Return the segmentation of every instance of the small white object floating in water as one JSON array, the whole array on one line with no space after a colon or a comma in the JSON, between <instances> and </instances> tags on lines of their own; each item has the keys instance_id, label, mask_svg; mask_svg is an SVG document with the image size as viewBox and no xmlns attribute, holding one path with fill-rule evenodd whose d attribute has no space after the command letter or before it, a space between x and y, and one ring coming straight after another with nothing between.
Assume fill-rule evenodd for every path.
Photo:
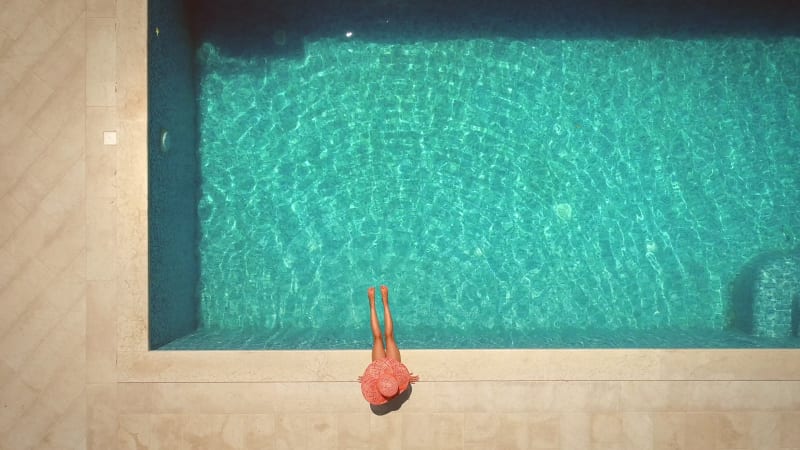
<instances>
[{"instance_id":1,"label":"small white object floating in water","mask_svg":"<svg viewBox=\"0 0 800 450\"><path fill-rule=\"evenodd\" d=\"M345 37L350 38L353 36L353 32L352 31L348 31L345 33Z\"/></svg>"},{"instance_id":2,"label":"small white object floating in water","mask_svg":"<svg viewBox=\"0 0 800 450\"><path fill-rule=\"evenodd\" d=\"M572 217L572 206L568 203L560 203L554 206L555 211L558 218L564 221L569 221Z\"/></svg>"},{"instance_id":3,"label":"small white object floating in water","mask_svg":"<svg viewBox=\"0 0 800 450\"><path fill-rule=\"evenodd\" d=\"M160 148L161 152L165 153L168 151L169 147L169 134L168 130L162 128L161 133L160 144Z\"/></svg>"}]
</instances>

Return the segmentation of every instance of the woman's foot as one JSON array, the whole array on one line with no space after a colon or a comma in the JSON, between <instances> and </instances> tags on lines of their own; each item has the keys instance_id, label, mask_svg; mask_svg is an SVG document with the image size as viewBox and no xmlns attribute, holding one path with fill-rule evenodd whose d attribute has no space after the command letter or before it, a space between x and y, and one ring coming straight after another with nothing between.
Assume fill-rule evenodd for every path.
<instances>
[{"instance_id":1,"label":"woman's foot","mask_svg":"<svg viewBox=\"0 0 800 450\"><path fill-rule=\"evenodd\" d=\"M380 287L382 299L383 303L386 304L388 303L388 287L384 285L381 285Z\"/></svg>"},{"instance_id":2,"label":"woman's foot","mask_svg":"<svg viewBox=\"0 0 800 450\"><path fill-rule=\"evenodd\" d=\"M371 305L374 305L375 299L375 288L373 287L369 287L368 290L368 298Z\"/></svg>"}]
</instances>

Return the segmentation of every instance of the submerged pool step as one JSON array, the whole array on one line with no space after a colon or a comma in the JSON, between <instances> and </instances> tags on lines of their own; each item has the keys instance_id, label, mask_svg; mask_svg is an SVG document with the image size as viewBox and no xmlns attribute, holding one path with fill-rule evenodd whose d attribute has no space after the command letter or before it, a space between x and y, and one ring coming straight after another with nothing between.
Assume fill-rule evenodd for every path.
<instances>
[{"instance_id":1,"label":"submerged pool step","mask_svg":"<svg viewBox=\"0 0 800 450\"><path fill-rule=\"evenodd\" d=\"M798 336L798 316L800 312L800 255L791 255L766 262L759 271L753 290L753 334L764 337L779 337Z\"/></svg>"}]
</instances>

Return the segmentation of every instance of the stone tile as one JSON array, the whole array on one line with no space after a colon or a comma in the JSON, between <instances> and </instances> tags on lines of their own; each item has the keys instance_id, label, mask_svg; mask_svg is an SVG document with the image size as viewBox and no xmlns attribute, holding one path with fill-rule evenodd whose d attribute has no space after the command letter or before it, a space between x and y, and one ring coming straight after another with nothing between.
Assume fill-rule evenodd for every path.
<instances>
[{"instance_id":1,"label":"stone tile","mask_svg":"<svg viewBox=\"0 0 800 450\"><path fill-rule=\"evenodd\" d=\"M651 414L653 430L653 448L657 450L674 449L680 449L685 448L686 438L686 414L675 412L661 412Z\"/></svg>"},{"instance_id":2,"label":"stone tile","mask_svg":"<svg viewBox=\"0 0 800 450\"><path fill-rule=\"evenodd\" d=\"M24 126L18 130L15 130L16 138L5 144L0 144L0 191L5 197L10 192L24 175L28 169L47 148L47 144L44 139L35 134L29 127ZM7 234L0 234L4 241Z\"/></svg>"},{"instance_id":3,"label":"stone tile","mask_svg":"<svg viewBox=\"0 0 800 450\"><path fill-rule=\"evenodd\" d=\"M639 412L630 413L626 412L621 414L622 422L622 443L625 448L640 450L653 450L653 423L650 415L645 413Z\"/></svg>"},{"instance_id":4,"label":"stone tile","mask_svg":"<svg viewBox=\"0 0 800 450\"><path fill-rule=\"evenodd\" d=\"M43 264L33 259L22 265L10 282L0 292L0 307L4 311L0 318L0 333L5 333L24 312L38 297L55 277ZM6 252L14 259L19 258L12 252Z\"/></svg>"},{"instance_id":5,"label":"stone tile","mask_svg":"<svg viewBox=\"0 0 800 450\"><path fill-rule=\"evenodd\" d=\"M111 18L116 16L116 0L86 0L86 9L88 17L106 17Z\"/></svg>"},{"instance_id":6,"label":"stone tile","mask_svg":"<svg viewBox=\"0 0 800 450\"><path fill-rule=\"evenodd\" d=\"M789 412L783 412L779 413L779 419L778 423L779 427L779 444L781 448L797 447L800 448L800 425L800 410L797 410Z\"/></svg>"},{"instance_id":7,"label":"stone tile","mask_svg":"<svg viewBox=\"0 0 800 450\"><path fill-rule=\"evenodd\" d=\"M19 417L14 426L13 431L0 435L0 448L19 449L35 448L40 446L42 440L45 436L51 426L58 421L59 415L46 406L40 403L37 403L23 412Z\"/></svg>"},{"instance_id":8,"label":"stone tile","mask_svg":"<svg viewBox=\"0 0 800 450\"><path fill-rule=\"evenodd\" d=\"M74 259L63 269L51 279L49 286L51 288L41 293L41 296L45 301L62 314L66 314L75 306L77 302L85 297L86 286L85 275L85 253L81 252L74 256Z\"/></svg>"},{"instance_id":9,"label":"stone tile","mask_svg":"<svg viewBox=\"0 0 800 450\"><path fill-rule=\"evenodd\" d=\"M0 101L2 101L13 92L20 78L14 76L7 66L9 66L8 58L3 55L4 48L10 43L10 39L0 29Z\"/></svg>"},{"instance_id":10,"label":"stone tile","mask_svg":"<svg viewBox=\"0 0 800 450\"><path fill-rule=\"evenodd\" d=\"M4 2L4 6L0 11L0 28L8 33L11 38L16 38L20 36L25 29L26 24L30 22L39 12L43 6L39 0L8 0Z\"/></svg>"},{"instance_id":11,"label":"stone tile","mask_svg":"<svg viewBox=\"0 0 800 450\"><path fill-rule=\"evenodd\" d=\"M117 347L116 338L116 313L117 285L116 281L90 281L87 286L86 327L86 353L87 381L91 383L108 383L116 381L116 351Z\"/></svg>"},{"instance_id":12,"label":"stone tile","mask_svg":"<svg viewBox=\"0 0 800 450\"><path fill-rule=\"evenodd\" d=\"M117 182L116 178L117 166L117 154L119 146L107 146L103 144L103 132L108 131L120 131L115 108L103 107L87 108L86 127L86 140L87 144L86 155L86 187L87 197L108 198L117 198Z\"/></svg>"},{"instance_id":13,"label":"stone tile","mask_svg":"<svg viewBox=\"0 0 800 450\"><path fill-rule=\"evenodd\" d=\"M153 450L173 450L180 449L182 442L183 417L175 414L155 414L150 416L150 448Z\"/></svg>"},{"instance_id":14,"label":"stone tile","mask_svg":"<svg viewBox=\"0 0 800 450\"><path fill-rule=\"evenodd\" d=\"M124 378L130 379L127 373L133 370L143 370L149 373L154 364L137 364L144 359L148 359L143 352L148 351L147 305L146 282L136 283L129 281L118 281L117 294L117 311L118 315L116 323L117 329L116 335L118 358L117 368L125 372Z\"/></svg>"},{"instance_id":15,"label":"stone tile","mask_svg":"<svg viewBox=\"0 0 800 450\"><path fill-rule=\"evenodd\" d=\"M120 138L117 152L117 171L116 175L117 189L117 238L118 272L120 280L143 280L146 286L147 262L147 178L146 123L123 122L119 122Z\"/></svg>"},{"instance_id":16,"label":"stone tile","mask_svg":"<svg viewBox=\"0 0 800 450\"><path fill-rule=\"evenodd\" d=\"M62 319L52 330L45 339L38 343L34 350L24 362L20 370L20 375L28 385L39 391L43 391L57 380L65 375L62 372L65 367L71 367L76 364L80 365L80 377L85 379L84 364L85 341L84 337L85 321L85 310L79 303L75 303L73 308L62 314ZM80 297L77 301L81 301Z\"/></svg>"},{"instance_id":17,"label":"stone tile","mask_svg":"<svg viewBox=\"0 0 800 450\"><path fill-rule=\"evenodd\" d=\"M13 89L13 80L8 72L2 68L2 64L0 64L0 101L4 98L7 93ZM8 58L8 53L13 42L13 40L0 28L0 61Z\"/></svg>"},{"instance_id":18,"label":"stone tile","mask_svg":"<svg viewBox=\"0 0 800 450\"><path fill-rule=\"evenodd\" d=\"M621 382L603 381L591 381L587 382L579 381L573 382L562 382L555 385L555 396L559 411L572 412L616 412L620 411Z\"/></svg>"},{"instance_id":19,"label":"stone tile","mask_svg":"<svg viewBox=\"0 0 800 450\"><path fill-rule=\"evenodd\" d=\"M0 411L0 436L5 436L8 434L14 434L15 426L21 419L32 407L36 402L37 397L35 391L24 383L18 378L13 378L8 382L0 387L0 397L4 406Z\"/></svg>"},{"instance_id":20,"label":"stone tile","mask_svg":"<svg viewBox=\"0 0 800 450\"><path fill-rule=\"evenodd\" d=\"M126 198L118 196L116 213L117 217L116 224L116 250L117 260L115 264L117 268L118 280L136 282L142 286L147 286L148 249L147 244L147 207L139 207L128 203ZM136 305L129 305L133 308L146 308L146 299ZM143 290L137 286L136 290Z\"/></svg>"},{"instance_id":21,"label":"stone tile","mask_svg":"<svg viewBox=\"0 0 800 450\"><path fill-rule=\"evenodd\" d=\"M781 399L781 401L775 403L773 409L778 410L782 409L800 411L800 381L791 380L787 381L775 382L775 389L777 397Z\"/></svg>"},{"instance_id":22,"label":"stone tile","mask_svg":"<svg viewBox=\"0 0 800 450\"><path fill-rule=\"evenodd\" d=\"M306 418L308 427L306 447L310 449L338 449L338 425L337 414L332 413L326 414L308 414Z\"/></svg>"},{"instance_id":23,"label":"stone tile","mask_svg":"<svg viewBox=\"0 0 800 450\"><path fill-rule=\"evenodd\" d=\"M86 49L86 12L82 11L73 22L71 26L62 35L59 40L65 42L72 47L78 52L79 57L85 61ZM84 81L84 91L85 89L85 79Z\"/></svg>"},{"instance_id":24,"label":"stone tile","mask_svg":"<svg viewBox=\"0 0 800 450\"><path fill-rule=\"evenodd\" d=\"M54 142L50 144L44 154L33 167L40 184L52 188L43 199L39 207L47 213L61 212L72 208L77 204L82 203L85 198L85 166L83 161L85 140L85 121L81 113L77 118L71 119L60 130ZM60 191L67 191L63 194L59 194Z\"/></svg>"},{"instance_id":25,"label":"stone tile","mask_svg":"<svg viewBox=\"0 0 800 450\"><path fill-rule=\"evenodd\" d=\"M779 414L775 413L751 412L726 412L718 415L718 421L717 448L776 448L780 445L779 424Z\"/></svg>"},{"instance_id":26,"label":"stone tile","mask_svg":"<svg viewBox=\"0 0 800 450\"><path fill-rule=\"evenodd\" d=\"M215 382L219 381L238 382L263 382L336 381L341 383L321 383L319 389L339 389L347 394L346 408L359 408L365 405L355 378L363 364L364 351L339 350L335 351L261 351L257 352L239 351L220 352L216 351L194 351L120 352L117 360L121 381L150 381ZM127 301L120 301L120 317L125 317L129 314L141 314L142 311L125 311ZM124 283L119 295L125 297L127 289L139 289ZM318 402L322 408L330 408L323 402ZM120 331L118 339L124 339Z\"/></svg>"},{"instance_id":27,"label":"stone tile","mask_svg":"<svg viewBox=\"0 0 800 450\"><path fill-rule=\"evenodd\" d=\"M117 239L116 228L116 210L115 199L109 198L89 196L86 201L87 205L86 232L86 250L87 280L115 280L117 273L116 263L118 259L115 251Z\"/></svg>"},{"instance_id":28,"label":"stone tile","mask_svg":"<svg viewBox=\"0 0 800 450\"><path fill-rule=\"evenodd\" d=\"M86 18L87 40L86 61L88 69L86 77L86 106L116 106L116 27L115 20L111 18Z\"/></svg>"},{"instance_id":29,"label":"stone tile","mask_svg":"<svg viewBox=\"0 0 800 450\"><path fill-rule=\"evenodd\" d=\"M276 414L274 438L274 447L277 449L291 449L310 448L307 446L309 430L305 414L293 413Z\"/></svg>"},{"instance_id":30,"label":"stone tile","mask_svg":"<svg viewBox=\"0 0 800 450\"><path fill-rule=\"evenodd\" d=\"M40 342L46 339L52 327L57 324L61 317L51 306L42 300L37 300L32 303L28 309L19 316L10 329L0 337L0 352L5 363L16 369L20 369L23 364Z\"/></svg>"},{"instance_id":31,"label":"stone tile","mask_svg":"<svg viewBox=\"0 0 800 450\"><path fill-rule=\"evenodd\" d=\"M119 450L142 450L151 448L150 437L151 439L151 430L150 415L146 414L123 414L119 416L119 421L117 431L117 444L115 448Z\"/></svg>"},{"instance_id":32,"label":"stone tile","mask_svg":"<svg viewBox=\"0 0 800 450\"><path fill-rule=\"evenodd\" d=\"M492 400L492 393L507 399L506 386L497 386L490 383L466 382L442 382L430 383L420 382L413 385L411 394L408 401L403 407L403 411L418 412L478 412L486 409L485 403ZM470 395L463 394L470 391Z\"/></svg>"},{"instance_id":33,"label":"stone tile","mask_svg":"<svg viewBox=\"0 0 800 450\"><path fill-rule=\"evenodd\" d=\"M403 448L404 427L403 426L403 414L389 414L381 416L373 415L370 416L369 428L371 434L369 442L371 448L383 448L389 450L397 450Z\"/></svg>"},{"instance_id":34,"label":"stone tile","mask_svg":"<svg viewBox=\"0 0 800 450\"><path fill-rule=\"evenodd\" d=\"M488 450L498 448L497 437L500 426L500 418L498 414L486 413L466 413L464 416L464 448L480 448Z\"/></svg>"},{"instance_id":35,"label":"stone tile","mask_svg":"<svg viewBox=\"0 0 800 450\"><path fill-rule=\"evenodd\" d=\"M47 25L57 33L60 40L74 22L83 16L86 5L85 0L48 0L46 8L41 11L40 15Z\"/></svg>"},{"instance_id":36,"label":"stone tile","mask_svg":"<svg viewBox=\"0 0 800 450\"><path fill-rule=\"evenodd\" d=\"M28 122L45 104L55 91L36 76L27 78L19 83L10 96L6 97L5 101L0 106L0 122L4 127L4 132L0 134L0 148L6 147L16 139L21 130L25 128Z\"/></svg>"},{"instance_id":37,"label":"stone tile","mask_svg":"<svg viewBox=\"0 0 800 450\"><path fill-rule=\"evenodd\" d=\"M443 450L448 449L459 449L463 447L464 439L464 414L456 413L431 413L427 414L404 414L402 425L402 449L429 449L434 448Z\"/></svg>"},{"instance_id":38,"label":"stone tile","mask_svg":"<svg viewBox=\"0 0 800 450\"><path fill-rule=\"evenodd\" d=\"M124 383L120 385L120 411L127 413L155 413L188 414L192 413L205 414L240 414L272 412L279 405L288 404L297 392L284 392L285 385L236 383Z\"/></svg>"},{"instance_id":39,"label":"stone tile","mask_svg":"<svg viewBox=\"0 0 800 450\"><path fill-rule=\"evenodd\" d=\"M118 0L116 5L119 22L117 33L117 78L118 83L117 100L121 119L138 121L146 124L147 116L147 97L146 40L141 38L146 35L147 19L146 4L140 1L132 0Z\"/></svg>"},{"instance_id":40,"label":"stone tile","mask_svg":"<svg viewBox=\"0 0 800 450\"><path fill-rule=\"evenodd\" d=\"M652 350L647 351L624 349L594 349L590 350L576 349L547 351L551 355L549 363L546 367L548 379L604 380L657 379L660 368L660 352Z\"/></svg>"},{"instance_id":41,"label":"stone tile","mask_svg":"<svg viewBox=\"0 0 800 450\"><path fill-rule=\"evenodd\" d=\"M469 413L464 415L464 448L531 449L553 449L560 448L561 432L561 416L557 414L535 413L530 414L518 413L499 414L489 413Z\"/></svg>"},{"instance_id":42,"label":"stone tile","mask_svg":"<svg viewBox=\"0 0 800 450\"><path fill-rule=\"evenodd\" d=\"M86 228L85 211L84 204L80 203L69 212L65 212L59 228L44 244L38 253L37 258L49 267L51 271L61 273L74 262L76 258L85 256Z\"/></svg>"},{"instance_id":43,"label":"stone tile","mask_svg":"<svg viewBox=\"0 0 800 450\"><path fill-rule=\"evenodd\" d=\"M12 39L4 32L0 29L0 59L4 58L8 50L8 47L12 44ZM11 88L9 79L4 77L8 74L1 70L0 71L0 100L5 96L7 90Z\"/></svg>"},{"instance_id":44,"label":"stone tile","mask_svg":"<svg viewBox=\"0 0 800 450\"><path fill-rule=\"evenodd\" d=\"M16 362L20 374L27 384L35 389L45 391L48 386L64 381L70 380L70 371L65 371L65 367L78 367L79 371L76 375L82 384L84 378L83 337L83 332L85 324L82 298L78 297L72 303L73 307L67 311L63 312L59 309L47 305L42 307L42 302L36 303L36 310L31 312L33 317L30 322L21 321L17 323L28 323L31 327L18 335L26 335L26 339L18 343L18 347L27 349L23 359ZM48 311L39 317L38 311ZM43 330L36 328L47 325L47 329ZM46 323L34 324L40 320ZM50 321L51 314L56 318ZM31 333L38 337L30 337ZM62 408L56 408L59 412Z\"/></svg>"},{"instance_id":45,"label":"stone tile","mask_svg":"<svg viewBox=\"0 0 800 450\"><path fill-rule=\"evenodd\" d=\"M148 166L147 151L147 125L146 121L121 120L117 121L118 134L118 172L117 176L118 184L117 188L119 196L123 199L125 205L129 205L130 210L136 210L147 206L147 170Z\"/></svg>"},{"instance_id":46,"label":"stone tile","mask_svg":"<svg viewBox=\"0 0 800 450\"><path fill-rule=\"evenodd\" d=\"M86 442L86 432L87 428L86 413L86 397L82 395L75 398L69 407L64 413L59 415L46 431L42 440L40 448L65 449L83 449L87 447Z\"/></svg>"},{"instance_id":47,"label":"stone tile","mask_svg":"<svg viewBox=\"0 0 800 450\"><path fill-rule=\"evenodd\" d=\"M559 414L541 413L529 414L526 417L529 438L528 440L530 448L543 449L552 449L561 448L561 418Z\"/></svg>"},{"instance_id":48,"label":"stone tile","mask_svg":"<svg viewBox=\"0 0 800 450\"><path fill-rule=\"evenodd\" d=\"M338 448L342 449L361 450L368 450L372 448L370 445L371 434L370 425L370 412L363 412L361 413L346 413L337 415L337 440Z\"/></svg>"},{"instance_id":49,"label":"stone tile","mask_svg":"<svg viewBox=\"0 0 800 450\"><path fill-rule=\"evenodd\" d=\"M72 405L74 401L85 398L85 366L83 362L83 356L84 350L81 346L70 349L72 352L71 357L65 358L58 367L60 375L49 383L40 393L40 401L60 416Z\"/></svg>"},{"instance_id":50,"label":"stone tile","mask_svg":"<svg viewBox=\"0 0 800 450\"><path fill-rule=\"evenodd\" d=\"M548 448L540 445L534 445L532 438L537 439L536 444L550 441L549 448L557 448L559 429L558 421L555 424L555 439L556 445L552 445L552 430L547 426L543 436L539 436L537 426L542 424L525 414L516 413L498 414L476 413L469 413L464 415L464 446L475 448L519 449L532 448Z\"/></svg>"},{"instance_id":51,"label":"stone tile","mask_svg":"<svg viewBox=\"0 0 800 450\"><path fill-rule=\"evenodd\" d=\"M1 88L2 95L1 99L4 101L14 95L17 85L25 81L27 77L32 76L31 71L41 59L41 55L35 54L10 54L16 41L10 40L5 45L3 49L5 54L0 58L0 70L3 74L2 79L7 80L8 85ZM6 132L13 132L13 130L6 130Z\"/></svg>"},{"instance_id":52,"label":"stone tile","mask_svg":"<svg viewBox=\"0 0 800 450\"><path fill-rule=\"evenodd\" d=\"M62 130L75 134L67 139L66 149L58 149L59 144L52 144L32 167L31 175L25 178L33 179L44 188L45 195L35 199L36 206L31 205L30 210L37 210L49 215L70 213L77 207L83 204L85 197L85 169L83 159L83 119L77 119ZM60 166L55 163L60 162Z\"/></svg>"},{"instance_id":53,"label":"stone tile","mask_svg":"<svg viewBox=\"0 0 800 450\"><path fill-rule=\"evenodd\" d=\"M778 412L753 412L750 417L751 431L751 444L753 448L776 448L780 447L780 422L781 414Z\"/></svg>"},{"instance_id":54,"label":"stone tile","mask_svg":"<svg viewBox=\"0 0 800 450\"><path fill-rule=\"evenodd\" d=\"M782 382L764 381L696 381L688 384L688 398L687 411L719 411L787 409L793 405L793 400L782 392L781 388Z\"/></svg>"},{"instance_id":55,"label":"stone tile","mask_svg":"<svg viewBox=\"0 0 800 450\"><path fill-rule=\"evenodd\" d=\"M588 449L592 447L591 433L592 431L592 418L591 414L582 412L569 412L561 414L560 425L560 438L561 448L570 449Z\"/></svg>"},{"instance_id":56,"label":"stone tile","mask_svg":"<svg viewBox=\"0 0 800 450\"><path fill-rule=\"evenodd\" d=\"M686 411L688 404L687 396L688 386L686 382L678 381L629 381L620 384L621 388L621 407L623 411Z\"/></svg>"},{"instance_id":57,"label":"stone tile","mask_svg":"<svg viewBox=\"0 0 800 450\"><path fill-rule=\"evenodd\" d=\"M0 208L3 212L3 216L0 220L0 242L6 242L9 236L11 236L27 217L29 213L26 209L19 205L17 201L12 198L11 194L0 198ZM10 274L14 274L12 270L4 271L0 272L0 290L10 281ZM0 249L8 255L5 264L5 268L12 267L16 268L17 261L12 261L8 251L0 243Z\"/></svg>"},{"instance_id":58,"label":"stone tile","mask_svg":"<svg viewBox=\"0 0 800 450\"><path fill-rule=\"evenodd\" d=\"M598 445L609 446L609 444L621 444L623 441L623 422L621 414L613 413L596 413L591 415L591 431L590 438L593 446Z\"/></svg>"},{"instance_id":59,"label":"stone tile","mask_svg":"<svg viewBox=\"0 0 800 450\"><path fill-rule=\"evenodd\" d=\"M243 430L241 416L237 415L216 415L192 414L184 417L182 425L181 450L209 449L222 450L229 450L242 449L242 434Z\"/></svg>"},{"instance_id":60,"label":"stone tile","mask_svg":"<svg viewBox=\"0 0 800 450\"><path fill-rule=\"evenodd\" d=\"M243 429L243 448L248 449L274 449L275 431L276 427L275 423L276 419L274 414L248 414L242 415Z\"/></svg>"},{"instance_id":61,"label":"stone tile","mask_svg":"<svg viewBox=\"0 0 800 450\"><path fill-rule=\"evenodd\" d=\"M7 286L15 276L17 272L20 268L18 263L13 260L9 252L0 246L0 290Z\"/></svg>"},{"instance_id":62,"label":"stone tile","mask_svg":"<svg viewBox=\"0 0 800 450\"><path fill-rule=\"evenodd\" d=\"M8 383L13 379L17 377L17 372L8 365L2 361L0 361L0 387L4 386Z\"/></svg>"},{"instance_id":63,"label":"stone tile","mask_svg":"<svg viewBox=\"0 0 800 450\"><path fill-rule=\"evenodd\" d=\"M82 58L64 61L58 73L50 73L46 82L53 92L44 104L26 123L33 131L53 148L52 155L69 154L76 154L70 147L76 147L82 150L84 145L85 122L84 118L85 98L85 89L84 84L86 67ZM79 157L83 154L78 152Z\"/></svg>"},{"instance_id":64,"label":"stone tile","mask_svg":"<svg viewBox=\"0 0 800 450\"><path fill-rule=\"evenodd\" d=\"M109 449L115 447L117 440L118 412L117 407L118 403L117 388L117 384L87 384L86 389L87 415L87 421L88 429L87 440L88 448L93 450Z\"/></svg>"},{"instance_id":65,"label":"stone tile","mask_svg":"<svg viewBox=\"0 0 800 450\"><path fill-rule=\"evenodd\" d=\"M47 11L47 8L43 8L38 14L25 24L25 28L22 33L15 37L13 42L9 47L8 54L13 55L41 55L47 52L48 48L52 46L59 38L61 32L51 27L43 12Z\"/></svg>"},{"instance_id":66,"label":"stone tile","mask_svg":"<svg viewBox=\"0 0 800 450\"><path fill-rule=\"evenodd\" d=\"M44 55L38 59L31 68L31 72L55 90L62 90L67 86L70 90L80 94L80 98L83 102L83 95L85 88L85 46L76 41L85 36L78 30L85 27L83 18L73 21L70 31L54 42ZM74 81L75 74L79 74L79 84Z\"/></svg>"},{"instance_id":67,"label":"stone tile","mask_svg":"<svg viewBox=\"0 0 800 450\"><path fill-rule=\"evenodd\" d=\"M687 413L685 416L685 426L684 430L685 436L685 448L688 450L705 450L715 448L717 440L717 436L719 428L719 418L717 413L700 412L698 413Z\"/></svg>"},{"instance_id":68,"label":"stone tile","mask_svg":"<svg viewBox=\"0 0 800 450\"><path fill-rule=\"evenodd\" d=\"M800 373L800 358L790 356L797 350L779 349L747 349L723 350L676 350L666 351L661 354L661 379L688 380L780 380L787 374L795 374Z\"/></svg>"},{"instance_id":69,"label":"stone tile","mask_svg":"<svg viewBox=\"0 0 800 450\"><path fill-rule=\"evenodd\" d=\"M83 175L83 162L77 162L65 173L63 178L41 199L35 209L15 231L5 245L14 258L19 258L23 261L39 256L39 252L44 248L53 244L53 240L59 239L63 227L74 215L82 213L84 190L82 182ZM42 261L47 265L58 266L57 261L71 260L70 256L57 255L50 261ZM82 224L73 224L72 228L82 229Z\"/></svg>"},{"instance_id":70,"label":"stone tile","mask_svg":"<svg viewBox=\"0 0 800 450\"><path fill-rule=\"evenodd\" d=\"M556 387L560 384L556 382L506 382L504 383L488 383L489 389L482 401L475 407L467 411L482 411L488 409L493 411L521 413L547 411L552 411L559 401L556 397ZM462 389L459 395L463 396L466 390Z\"/></svg>"}]
</instances>

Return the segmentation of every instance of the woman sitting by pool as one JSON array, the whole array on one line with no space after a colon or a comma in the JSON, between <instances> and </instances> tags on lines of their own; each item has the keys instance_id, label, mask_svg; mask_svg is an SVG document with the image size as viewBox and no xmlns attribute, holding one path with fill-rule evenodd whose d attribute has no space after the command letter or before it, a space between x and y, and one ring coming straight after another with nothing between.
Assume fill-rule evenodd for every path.
<instances>
[{"instance_id":1,"label":"woman sitting by pool","mask_svg":"<svg viewBox=\"0 0 800 450\"><path fill-rule=\"evenodd\" d=\"M382 284L381 291L384 310L385 346L383 340L375 304L375 287L368 288L368 295L370 306L371 327L374 341L372 351L372 362L366 369L363 376L358 377L364 398L372 405L383 405L407 390L410 384L418 381L419 377L410 373L405 365L401 364L401 356L394 337L392 320L388 300L388 288Z\"/></svg>"}]
</instances>

